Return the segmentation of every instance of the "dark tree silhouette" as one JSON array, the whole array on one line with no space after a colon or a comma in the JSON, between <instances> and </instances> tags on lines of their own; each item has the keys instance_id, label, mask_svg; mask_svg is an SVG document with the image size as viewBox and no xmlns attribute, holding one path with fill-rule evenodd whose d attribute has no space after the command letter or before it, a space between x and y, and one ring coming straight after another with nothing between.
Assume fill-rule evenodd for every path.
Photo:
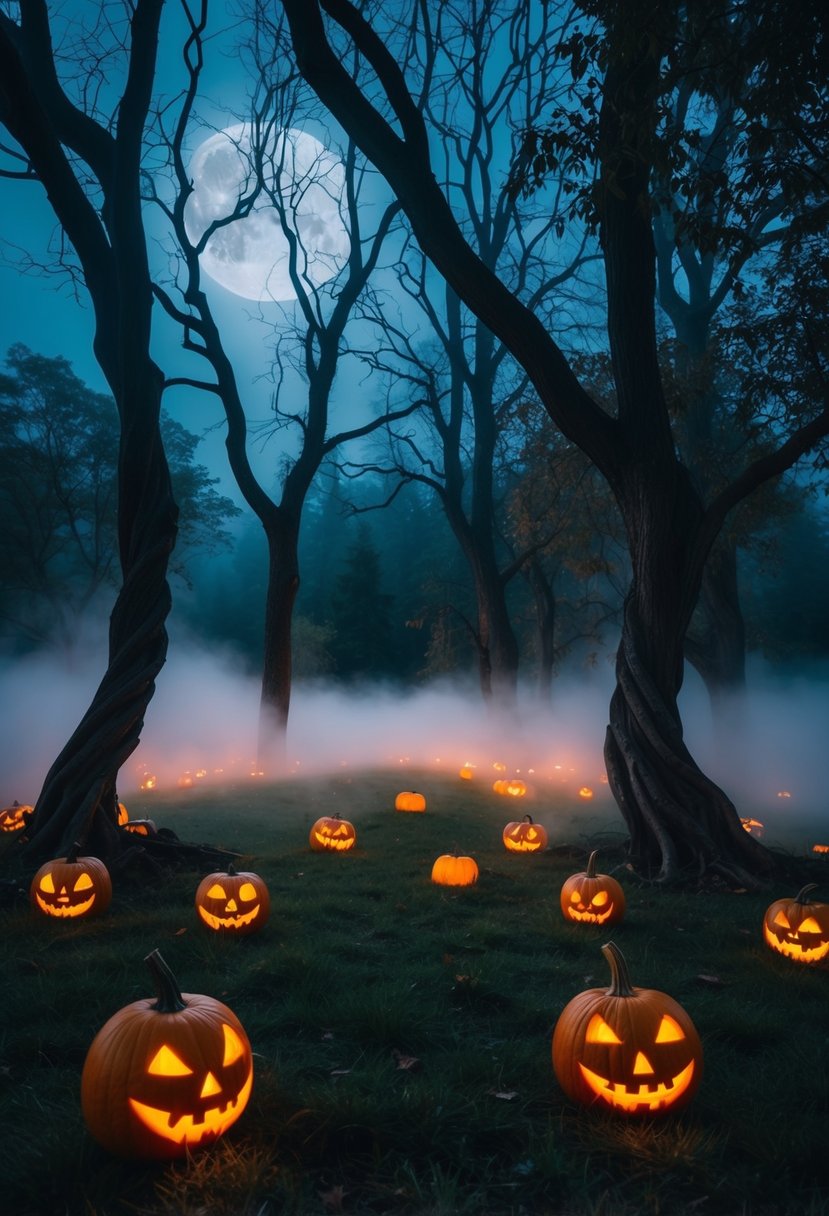
<instances>
[{"instance_id":1,"label":"dark tree silhouette","mask_svg":"<svg viewBox=\"0 0 829 1216\"><path fill-rule=\"evenodd\" d=\"M123 48L124 84L113 115L97 114L75 105L59 77L58 64L72 70L54 49L46 0L21 0L19 21L0 13L0 119L15 143L9 174L40 182L77 260L95 313L94 351L116 403L121 426L118 465L118 527L122 585L110 619L108 667L85 714L47 774L37 804L27 854L32 860L67 851L77 839L91 852L110 859L135 842L119 833L115 822L117 773L139 742L143 719L167 650L166 618L171 604L166 568L176 539L177 513L159 428L163 375L149 354L152 296L139 189L142 149L154 75L163 0L136 0L131 12L128 47Z\"/></svg>"},{"instance_id":2,"label":"dark tree silhouette","mask_svg":"<svg viewBox=\"0 0 829 1216\"><path fill-rule=\"evenodd\" d=\"M706 504L677 455L657 356L655 309L655 264L650 195L663 72L670 63L676 26L676 5L610 4L599 40L597 122L582 114L597 178L590 198L598 225L607 286L607 326L616 394L616 415L603 410L580 383L566 357L535 312L505 287L464 237L431 168L429 133L404 76L381 34L349 0L281 0L290 22L298 69L387 179L409 218L420 245L454 290L525 368L543 404L560 429L590 457L611 485L625 524L632 565L605 747L609 783L627 824L634 864L665 881L711 869L738 883L753 883L773 868L773 856L744 830L729 797L700 770L684 743L677 699L683 676L683 642L700 587L705 562L728 513L760 484L786 470L829 430L829 395L825 392L811 418L795 420L773 452L747 465ZM796 32L803 57L821 31L804 27L799 15L774 4L768 36L738 51L773 57L778 27ZM350 42L374 69L382 96L376 101L357 88L345 64L341 41ZM430 21L431 7L417 4L412 24ZM776 105L779 95L770 89L756 104ZM724 39L732 30L727 22L718 28Z\"/></svg>"}]
</instances>

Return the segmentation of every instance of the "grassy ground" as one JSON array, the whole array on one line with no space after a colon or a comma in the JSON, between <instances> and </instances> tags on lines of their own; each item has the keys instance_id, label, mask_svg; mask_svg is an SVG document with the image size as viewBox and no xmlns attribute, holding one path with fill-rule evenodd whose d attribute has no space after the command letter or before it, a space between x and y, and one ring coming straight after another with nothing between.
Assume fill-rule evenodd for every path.
<instances>
[{"instance_id":1,"label":"grassy ground","mask_svg":"<svg viewBox=\"0 0 829 1216\"><path fill-rule=\"evenodd\" d=\"M336 1212L417 1216L829 1216L829 969L800 967L767 951L760 938L761 917L773 894L670 893L635 881L616 852L619 822L550 794L522 804L447 776L390 772L132 799L129 810L175 830L182 839L235 849L270 885L271 921L258 935L228 941L199 926L192 902L200 874L183 872L154 879L135 871L117 883L111 909L97 921L52 923L32 912L23 898L0 910L3 954L0 1048L3 1208L16 1216L313 1216ZM152 992L143 957L158 947L184 989L223 999L241 1019L255 1052L255 1085L246 1113L215 1147L173 1165L122 1163L94 1143L82 1125L78 1083L88 1045L101 1025L120 1007ZM601 847L600 869L615 870L627 892L628 916L611 934L628 960L634 984L666 990L690 1012L704 1043L705 1069L701 1089L686 1112L646 1124L578 1109L564 1097L551 1071L550 1038L559 1013L576 992L606 983L602 929L564 924L557 904L561 882L584 863L589 846ZM552 847L541 856L508 855L501 845L502 824L527 810L552 829ZM343 855L311 854L306 844L315 817L338 809L359 831L356 850ZM454 891L430 883L431 862L443 851L469 852L481 866L478 886ZM425 790L427 814L394 813L393 796L403 786ZM25 876L13 837L0 845L0 877Z\"/></svg>"}]
</instances>

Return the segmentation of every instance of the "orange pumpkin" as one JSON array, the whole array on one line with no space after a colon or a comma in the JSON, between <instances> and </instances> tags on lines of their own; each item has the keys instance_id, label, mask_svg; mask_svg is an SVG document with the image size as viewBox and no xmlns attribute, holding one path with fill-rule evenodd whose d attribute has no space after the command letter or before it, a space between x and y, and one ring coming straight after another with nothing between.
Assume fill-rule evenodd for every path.
<instances>
[{"instance_id":1,"label":"orange pumpkin","mask_svg":"<svg viewBox=\"0 0 829 1216\"><path fill-rule=\"evenodd\" d=\"M438 857L434 863L431 874L432 882L440 885L457 886L471 885L477 882L479 872L477 864L472 857L446 854Z\"/></svg>"},{"instance_id":2,"label":"orange pumpkin","mask_svg":"<svg viewBox=\"0 0 829 1216\"><path fill-rule=\"evenodd\" d=\"M597 851L592 851L589 857L586 870L568 877L562 886L560 894L560 906L565 919L572 922L605 925L617 923L623 918L625 909L625 897L621 886L614 877L596 872Z\"/></svg>"},{"instance_id":3,"label":"orange pumpkin","mask_svg":"<svg viewBox=\"0 0 829 1216\"><path fill-rule=\"evenodd\" d=\"M611 969L611 986L584 991L567 1003L556 1024L552 1042L553 1070L564 1092L576 1103L603 1108L624 1116L655 1116L680 1109L690 1101L700 1084L703 1056L700 1038L687 1012L671 997L657 990L631 987L625 959L613 942L601 947Z\"/></svg>"},{"instance_id":4,"label":"orange pumpkin","mask_svg":"<svg viewBox=\"0 0 829 1216\"><path fill-rule=\"evenodd\" d=\"M116 1012L97 1033L86 1056L81 1079L81 1107L87 1127L97 1141L115 1155L128 1158L174 1159L213 1142L240 1117L249 1099L253 1082L253 1064L249 1039L235 1014L221 1002L205 995L181 993L175 979L157 949L145 958L152 975L157 996L135 1001Z\"/></svg>"},{"instance_id":5,"label":"orange pumpkin","mask_svg":"<svg viewBox=\"0 0 829 1216\"><path fill-rule=\"evenodd\" d=\"M796 962L810 964L820 962L829 957L829 904L813 902L809 899L811 892L817 889L817 884L808 884L792 899L781 899L772 903L766 911L763 926L764 940L771 949Z\"/></svg>"},{"instance_id":6,"label":"orange pumpkin","mask_svg":"<svg viewBox=\"0 0 829 1216\"><path fill-rule=\"evenodd\" d=\"M411 812L424 812L426 808L426 801L423 794L415 791L402 791L396 796L395 803L395 808L398 811Z\"/></svg>"},{"instance_id":7,"label":"orange pumpkin","mask_svg":"<svg viewBox=\"0 0 829 1216\"><path fill-rule=\"evenodd\" d=\"M21 831L26 828L30 817L34 812L34 806L27 804L21 804L16 801L12 805L0 810L0 832L4 833Z\"/></svg>"},{"instance_id":8,"label":"orange pumpkin","mask_svg":"<svg viewBox=\"0 0 829 1216\"><path fill-rule=\"evenodd\" d=\"M309 834L309 843L312 850L317 851L347 851L353 848L356 842L356 832L353 824L343 818L338 813L332 816L322 816L313 825Z\"/></svg>"},{"instance_id":9,"label":"orange pumpkin","mask_svg":"<svg viewBox=\"0 0 829 1216\"><path fill-rule=\"evenodd\" d=\"M137 835L154 838L157 834L157 828L155 822L150 819L129 819L120 825L124 830Z\"/></svg>"},{"instance_id":10,"label":"orange pumpkin","mask_svg":"<svg viewBox=\"0 0 829 1216\"><path fill-rule=\"evenodd\" d=\"M117 804L117 822L118 826L122 826L128 822L129 818L128 810L125 804L119 801Z\"/></svg>"},{"instance_id":11,"label":"orange pumpkin","mask_svg":"<svg viewBox=\"0 0 829 1216\"><path fill-rule=\"evenodd\" d=\"M474 765L464 764L459 771L459 777L463 780L472 780L474 776Z\"/></svg>"},{"instance_id":12,"label":"orange pumpkin","mask_svg":"<svg viewBox=\"0 0 829 1216\"><path fill-rule=\"evenodd\" d=\"M200 919L208 928L234 936L246 935L261 929L268 920L270 909L270 898L267 886L262 878L251 872L237 872L231 864L226 872L218 872L207 875L198 885L195 898L195 906Z\"/></svg>"},{"instance_id":13,"label":"orange pumpkin","mask_svg":"<svg viewBox=\"0 0 829 1216\"><path fill-rule=\"evenodd\" d=\"M509 851L532 853L541 851L547 846L548 838L545 828L541 825L534 822L531 816L527 813L521 821L508 822L503 831L502 838L505 848Z\"/></svg>"},{"instance_id":14,"label":"orange pumpkin","mask_svg":"<svg viewBox=\"0 0 829 1216\"><path fill-rule=\"evenodd\" d=\"M30 883L30 901L33 907L48 917L63 919L78 918L104 912L111 902L112 890L110 874L104 862L94 856L79 856L80 845L76 844L67 856L47 862L38 869Z\"/></svg>"}]
</instances>

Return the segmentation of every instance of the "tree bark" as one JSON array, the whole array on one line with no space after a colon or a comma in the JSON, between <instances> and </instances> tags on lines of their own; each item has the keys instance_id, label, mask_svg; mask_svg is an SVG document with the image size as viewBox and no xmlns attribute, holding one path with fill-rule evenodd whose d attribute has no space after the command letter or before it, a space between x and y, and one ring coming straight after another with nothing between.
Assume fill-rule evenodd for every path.
<instances>
[{"instance_id":1,"label":"tree bark","mask_svg":"<svg viewBox=\"0 0 829 1216\"><path fill-rule=\"evenodd\" d=\"M715 719L719 723L728 723L734 700L746 692L745 626L739 596L737 574L737 550L733 542L720 540L707 561L694 616L686 638L685 653L705 684Z\"/></svg>"},{"instance_id":2,"label":"tree bark","mask_svg":"<svg viewBox=\"0 0 829 1216\"><path fill-rule=\"evenodd\" d=\"M292 685L292 623L294 606L300 585L298 550L298 519L281 508L276 516L276 523L271 519L266 526L269 560L268 586L265 611L263 669L261 689L257 761L259 769L269 776L283 772L286 759L287 734Z\"/></svg>"}]
</instances>

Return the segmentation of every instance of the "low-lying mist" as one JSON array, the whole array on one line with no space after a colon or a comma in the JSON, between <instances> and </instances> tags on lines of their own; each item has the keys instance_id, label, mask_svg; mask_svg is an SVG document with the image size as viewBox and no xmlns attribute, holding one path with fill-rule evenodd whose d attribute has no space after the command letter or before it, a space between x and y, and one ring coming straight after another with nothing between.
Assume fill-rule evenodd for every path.
<instances>
[{"instance_id":1,"label":"low-lying mist","mask_svg":"<svg viewBox=\"0 0 829 1216\"><path fill-rule=\"evenodd\" d=\"M508 721L487 716L476 688L442 683L407 692L388 687L297 686L292 700L285 774L297 776L385 766L405 772L433 768L453 773L468 762L488 781L497 776L493 764L504 765L507 777L519 773L539 789L551 782L574 794L585 785L607 799L602 750L613 678L610 661L587 673L572 673L554 683L554 705L544 710L525 689L519 709ZM829 733L829 669L782 681L756 663L750 674L751 691L742 704L731 706L727 729L713 723L707 697L694 672L688 674L681 701L687 743L701 767L724 787L742 814L769 818L773 825L805 816L811 829L823 823L829 836L823 755ZM119 795L126 797L143 787L169 791L202 785L250 780L256 772L258 681L241 673L233 658L178 641L172 646L149 707L141 742L119 775ZM0 696L5 709L0 748L0 805L35 801L49 767L89 703L104 667L103 655L90 652L70 663L53 654L42 653L0 668Z\"/></svg>"}]
</instances>

